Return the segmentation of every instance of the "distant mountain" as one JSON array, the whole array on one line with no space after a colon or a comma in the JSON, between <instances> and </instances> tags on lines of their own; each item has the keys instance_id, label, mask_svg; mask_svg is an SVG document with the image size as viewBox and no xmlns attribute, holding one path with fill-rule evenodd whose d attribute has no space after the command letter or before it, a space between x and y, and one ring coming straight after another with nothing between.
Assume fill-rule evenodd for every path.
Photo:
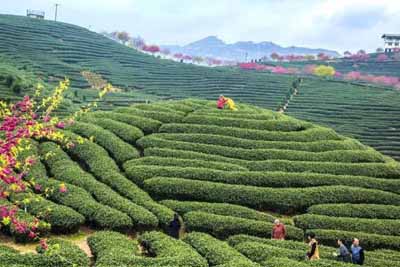
<instances>
[{"instance_id":1,"label":"distant mountain","mask_svg":"<svg viewBox=\"0 0 400 267\"><path fill-rule=\"evenodd\" d=\"M168 49L173 53L181 53L193 56L211 57L229 60L245 61L247 52L247 59L258 59L269 55L274 52L275 52L281 55L294 54L302 55L309 54L317 55L317 54L322 52L331 56L339 56L338 52L332 50L308 48L304 47L297 47L293 46L289 47L283 47L271 42L265 42L255 43L251 41L244 41L228 44L215 36L210 36L184 46L174 45L162 45L161 48Z\"/></svg>"}]
</instances>

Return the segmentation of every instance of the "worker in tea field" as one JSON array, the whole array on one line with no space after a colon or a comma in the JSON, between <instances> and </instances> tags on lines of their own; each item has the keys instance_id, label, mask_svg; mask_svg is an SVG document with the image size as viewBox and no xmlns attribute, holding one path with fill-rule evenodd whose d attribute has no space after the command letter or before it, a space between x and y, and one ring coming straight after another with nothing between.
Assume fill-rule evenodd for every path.
<instances>
[{"instance_id":1,"label":"worker in tea field","mask_svg":"<svg viewBox=\"0 0 400 267\"><path fill-rule=\"evenodd\" d=\"M152 257L156 257L156 253L155 252L151 246L149 242L150 241L144 240L140 242L138 248L139 246L139 251L143 256Z\"/></svg>"},{"instance_id":2,"label":"worker in tea field","mask_svg":"<svg viewBox=\"0 0 400 267\"><path fill-rule=\"evenodd\" d=\"M217 101L217 108L220 109L224 109L226 102L227 104L227 99L222 95L220 95Z\"/></svg>"},{"instance_id":3,"label":"worker in tea field","mask_svg":"<svg viewBox=\"0 0 400 267\"><path fill-rule=\"evenodd\" d=\"M310 250L308 251L306 255L306 259L311 260L318 260L320 259L319 252L318 243L316 239L315 238L315 234L312 232L310 232L307 236L309 243Z\"/></svg>"},{"instance_id":4,"label":"worker in tea field","mask_svg":"<svg viewBox=\"0 0 400 267\"><path fill-rule=\"evenodd\" d=\"M349 251L345 245L344 244L344 240L340 239L337 240L338 247L339 245L338 253L335 253L336 258L337 256L338 261L349 263L351 262L351 255Z\"/></svg>"},{"instance_id":5,"label":"worker in tea field","mask_svg":"<svg viewBox=\"0 0 400 267\"><path fill-rule=\"evenodd\" d=\"M277 219L274 221L274 225L272 231L271 238L277 240L284 240L286 235L286 231L285 227L283 223L281 223L279 219Z\"/></svg>"},{"instance_id":6,"label":"worker in tea field","mask_svg":"<svg viewBox=\"0 0 400 267\"><path fill-rule=\"evenodd\" d=\"M351 252L352 260L353 264L363 265L364 261L364 250L359 244L359 239L355 238L354 237L353 242L351 248Z\"/></svg>"},{"instance_id":7,"label":"worker in tea field","mask_svg":"<svg viewBox=\"0 0 400 267\"><path fill-rule=\"evenodd\" d=\"M226 100L226 104L228 105L229 109L233 111L237 111L236 105L235 105L234 101L230 98L225 98Z\"/></svg>"},{"instance_id":8,"label":"worker in tea field","mask_svg":"<svg viewBox=\"0 0 400 267\"><path fill-rule=\"evenodd\" d=\"M175 212L173 220L170 222L169 227L169 235L173 237L174 238L179 239L179 235L180 231L182 225L178 214L176 213Z\"/></svg>"}]
</instances>

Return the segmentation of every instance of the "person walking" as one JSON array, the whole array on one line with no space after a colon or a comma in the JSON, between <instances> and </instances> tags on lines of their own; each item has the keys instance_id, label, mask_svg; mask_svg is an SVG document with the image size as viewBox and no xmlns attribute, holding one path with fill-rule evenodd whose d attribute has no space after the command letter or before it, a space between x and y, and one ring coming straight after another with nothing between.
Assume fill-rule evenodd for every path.
<instances>
[{"instance_id":1,"label":"person walking","mask_svg":"<svg viewBox=\"0 0 400 267\"><path fill-rule=\"evenodd\" d=\"M354 237L353 242L351 248L352 263L354 264L363 265L364 263L364 249L360 246L359 241L359 239L355 238Z\"/></svg>"},{"instance_id":2,"label":"person walking","mask_svg":"<svg viewBox=\"0 0 400 267\"><path fill-rule=\"evenodd\" d=\"M338 261L349 263L351 262L351 256L349 251L345 245L344 244L344 240L340 239L338 239L337 241L338 247L339 245L338 253L335 253L337 257Z\"/></svg>"},{"instance_id":3,"label":"person walking","mask_svg":"<svg viewBox=\"0 0 400 267\"><path fill-rule=\"evenodd\" d=\"M276 219L274 222L274 224L271 235L271 238L275 240L285 240L286 233L286 229L283 223L281 223L279 219Z\"/></svg>"},{"instance_id":4,"label":"person walking","mask_svg":"<svg viewBox=\"0 0 400 267\"><path fill-rule=\"evenodd\" d=\"M320 259L319 252L318 243L316 239L315 240L315 235L313 232L309 232L311 233L308 233L307 238L309 243L308 243L310 248L306 255L308 260L318 260Z\"/></svg>"}]
</instances>

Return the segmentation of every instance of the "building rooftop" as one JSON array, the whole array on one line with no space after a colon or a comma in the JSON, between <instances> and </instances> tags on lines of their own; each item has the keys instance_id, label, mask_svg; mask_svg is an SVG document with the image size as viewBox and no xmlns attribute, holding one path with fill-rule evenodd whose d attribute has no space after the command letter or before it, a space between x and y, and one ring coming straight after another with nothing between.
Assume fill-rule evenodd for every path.
<instances>
[{"instance_id":1,"label":"building rooftop","mask_svg":"<svg viewBox=\"0 0 400 267\"><path fill-rule=\"evenodd\" d=\"M399 38L400 40L400 34L383 34L381 38L388 38L386 37L391 38L397 38L395 39Z\"/></svg>"}]
</instances>

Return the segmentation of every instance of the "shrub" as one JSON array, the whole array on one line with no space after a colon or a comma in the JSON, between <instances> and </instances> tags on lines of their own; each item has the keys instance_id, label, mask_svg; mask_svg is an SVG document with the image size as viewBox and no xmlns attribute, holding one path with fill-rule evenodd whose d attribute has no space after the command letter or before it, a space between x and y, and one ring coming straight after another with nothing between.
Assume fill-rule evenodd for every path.
<instances>
[{"instance_id":1,"label":"shrub","mask_svg":"<svg viewBox=\"0 0 400 267\"><path fill-rule=\"evenodd\" d=\"M320 152L336 150L360 150L367 148L359 142L353 139L335 140L329 140L305 142L283 141L272 141L252 140L241 138L226 136L211 134L179 134L158 133L151 136L166 140L206 144L213 145L217 145L247 149L282 149L303 151L316 152Z\"/></svg>"},{"instance_id":2,"label":"shrub","mask_svg":"<svg viewBox=\"0 0 400 267\"><path fill-rule=\"evenodd\" d=\"M400 181L396 179L382 179L369 177L345 175L337 175L313 173L299 173L273 172L227 171L223 171L204 168L181 167L169 166L149 166L137 165L127 162L124 167L129 178L142 185L144 180L158 176L169 177L175 177L193 180L201 180L231 184L237 184L270 187L305 187L331 185L344 185L351 186L355 184L359 187L366 188L377 189L390 192L400 193Z\"/></svg>"},{"instance_id":3,"label":"shrub","mask_svg":"<svg viewBox=\"0 0 400 267\"><path fill-rule=\"evenodd\" d=\"M132 106L131 107L131 108L148 111L153 111L171 113L175 113L181 116L185 116L186 112L194 111L193 110L193 109L183 105L179 105L178 103L175 104L170 106L169 102L163 101L159 103L143 104L136 104ZM176 107L179 107L185 109L185 113L184 111L176 110Z\"/></svg>"},{"instance_id":4,"label":"shrub","mask_svg":"<svg viewBox=\"0 0 400 267\"><path fill-rule=\"evenodd\" d=\"M232 235L239 234L251 234L262 237L271 237L271 232L273 227L273 223L229 216L225 216L196 211L185 213L184 217L185 225L189 231L196 231L209 233L218 238L224 239ZM287 239L295 239L299 240L303 238L303 232L302 230L292 226L286 226L287 234Z\"/></svg>"},{"instance_id":5,"label":"shrub","mask_svg":"<svg viewBox=\"0 0 400 267\"><path fill-rule=\"evenodd\" d=\"M143 132L138 128L129 124L105 118L97 118L93 116L86 116L81 119L81 121L96 125L110 131L126 142L130 143L131 144L135 144L136 141L144 136Z\"/></svg>"},{"instance_id":6,"label":"shrub","mask_svg":"<svg viewBox=\"0 0 400 267\"><path fill-rule=\"evenodd\" d=\"M148 118L159 121L163 123L177 123L182 122L183 116L184 115L177 114L174 112L172 112L150 111L137 109L133 107L130 107L126 108L118 108L114 110L114 112L126 114L143 117Z\"/></svg>"},{"instance_id":7,"label":"shrub","mask_svg":"<svg viewBox=\"0 0 400 267\"><path fill-rule=\"evenodd\" d=\"M106 118L125 123L136 127L140 129L146 134L150 134L158 131L159 127L161 126L161 122L156 120L141 117L122 113L110 112L99 111L91 113L90 114L89 116L92 116L96 118Z\"/></svg>"},{"instance_id":8,"label":"shrub","mask_svg":"<svg viewBox=\"0 0 400 267\"><path fill-rule=\"evenodd\" d=\"M313 229L312 232L316 234L317 238L321 244L331 246L335 246L337 239L344 239L346 243L351 243L352 239L356 237L356 238L360 239L360 244L363 248L367 250L382 249L387 249L400 250L400 236L393 236L373 234L369 233L357 232L353 232L333 230L317 229Z\"/></svg>"},{"instance_id":9,"label":"shrub","mask_svg":"<svg viewBox=\"0 0 400 267\"><path fill-rule=\"evenodd\" d=\"M18 221L25 223L27 225L33 224L36 218L30 214L17 207L7 200L0 197L0 206L6 207L10 210L16 207L17 211L15 216ZM15 224L11 224L4 226L1 230L5 233L12 236L16 242L25 243L33 240L28 237L28 232L22 232L22 233L15 228ZM50 224L40 221L36 231L34 232L41 236L45 236L49 233L50 229ZM3 217L0 216L0 220L3 220ZM25 229L28 231L30 229Z\"/></svg>"},{"instance_id":10,"label":"shrub","mask_svg":"<svg viewBox=\"0 0 400 267\"><path fill-rule=\"evenodd\" d=\"M314 162L300 161L278 160L267 160L269 161L248 162L248 168L252 171L273 171L296 172L308 172L327 173L339 175L354 175L375 177L392 179L396 178L400 178L400 164L395 162L383 163L351 163L329 162Z\"/></svg>"},{"instance_id":11,"label":"shrub","mask_svg":"<svg viewBox=\"0 0 400 267\"><path fill-rule=\"evenodd\" d=\"M318 76L326 77L330 77L335 75L335 68L331 66L319 65L314 70L314 74Z\"/></svg>"},{"instance_id":12,"label":"shrub","mask_svg":"<svg viewBox=\"0 0 400 267\"><path fill-rule=\"evenodd\" d=\"M149 179L144 182L145 189L153 195L159 198L185 200L191 200L213 202L222 202L247 206L262 210L275 210L283 212L303 211L309 207L316 204L331 203L365 203L388 204L400 204L400 196L392 193L376 190L344 186L327 186L304 188L287 188L279 189L237 185L232 185L203 181L198 181L173 178L164 178L160 177Z\"/></svg>"},{"instance_id":13,"label":"shrub","mask_svg":"<svg viewBox=\"0 0 400 267\"><path fill-rule=\"evenodd\" d=\"M213 134L225 136L229 136L253 140L276 141L287 141L308 142L322 140L343 140L343 138L331 129L315 126L304 131L288 132L267 131L261 130L244 129L235 127L223 127L211 125L191 124L177 124L171 123L160 126L159 132L170 133L176 133Z\"/></svg>"},{"instance_id":14,"label":"shrub","mask_svg":"<svg viewBox=\"0 0 400 267\"><path fill-rule=\"evenodd\" d=\"M385 160L383 155L373 150L341 150L321 152L312 152L277 149L247 149L232 147L194 143L167 140L151 135L138 140L138 145L144 148L155 147L167 148L181 150L185 150L217 155L232 158L255 161L260 160L272 160L277 159L295 161L313 161L322 162L326 161L343 162L384 162Z\"/></svg>"},{"instance_id":15,"label":"shrub","mask_svg":"<svg viewBox=\"0 0 400 267\"><path fill-rule=\"evenodd\" d=\"M281 119L265 120L265 121L245 119L235 118L228 118L226 117L222 118L214 116L194 115L186 116L182 122L192 124L213 125L227 127L231 127L244 128L260 130L279 131L287 132L294 131L300 131L310 127L311 124L302 121L287 117L279 118ZM170 123L174 123L171 120Z\"/></svg>"},{"instance_id":16,"label":"shrub","mask_svg":"<svg viewBox=\"0 0 400 267\"><path fill-rule=\"evenodd\" d=\"M261 243L253 242L245 242L237 245L235 247L238 251L247 257L252 261L260 263L272 257L285 257L297 260L303 260L305 256L306 251L286 249L286 248L277 247Z\"/></svg>"},{"instance_id":17,"label":"shrub","mask_svg":"<svg viewBox=\"0 0 400 267\"><path fill-rule=\"evenodd\" d=\"M69 154L83 162L88 167L90 171L98 180L107 185L123 196L129 199L148 210L157 216L161 224L166 225L173 219L173 211L155 202L146 192L130 181L123 175L120 172L118 167L103 148L91 142L86 141L81 144L77 144L72 148L68 149ZM70 138L76 138L76 135L66 132Z\"/></svg>"},{"instance_id":18,"label":"shrub","mask_svg":"<svg viewBox=\"0 0 400 267\"><path fill-rule=\"evenodd\" d=\"M69 129L78 134L88 138L93 136L95 142L105 148L116 161L121 164L127 160L139 157L139 152L134 148L120 139L113 133L95 125L86 123L79 122L75 122Z\"/></svg>"},{"instance_id":19,"label":"shrub","mask_svg":"<svg viewBox=\"0 0 400 267\"><path fill-rule=\"evenodd\" d=\"M32 198L31 195L24 193L20 193L12 195L12 201L21 203L25 199L30 199L29 203L25 202L24 206L29 213L47 222L51 225L51 231L54 233L60 233L64 234L69 233L74 233L78 231L80 226L85 222L85 218L80 214L74 210L66 206L59 205L44 198L38 195Z\"/></svg>"},{"instance_id":20,"label":"shrub","mask_svg":"<svg viewBox=\"0 0 400 267\"><path fill-rule=\"evenodd\" d=\"M68 190L66 193L62 193L58 190L60 182L53 179L40 178L36 179L37 183L50 190L49 198L54 201L61 204L72 208L84 216L89 224L99 228L119 230L126 230L133 227L132 221L128 215L112 208L101 204L95 201L89 193L79 187L65 183Z\"/></svg>"},{"instance_id":21,"label":"shrub","mask_svg":"<svg viewBox=\"0 0 400 267\"><path fill-rule=\"evenodd\" d=\"M150 212L144 208L131 202L127 199L121 196L106 185L98 181L90 174L82 170L78 164L72 161L66 153L60 148L56 144L48 142L40 145L42 156L51 153L51 156L47 158L46 163L48 166L51 173L60 180L73 184L82 188L93 195L97 201L125 213L130 216L135 226L144 227L156 227L158 224L158 219ZM79 176L79 180L75 178Z\"/></svg>"},{"instance_id":22,"label":"shrub","mask_svg":"<svg viewBox=\"0 0 400 267\"><path fill-rule=\"evenodd\" d=\"M69 266L73 265L80 266L89 266L90 262L88 256L77 246L68 241L56 238L52 238L46 241L49 246L57 246L60 248L54 252L49 253L43 250L41 246L36 247L37 252L43 255L50 260L59 261L63 262L62 266Z\"/></svg>"},{"instance_id":23,"label":"shrub","mask_svg":"<svg viewBox=\"0 0 400 267\"><path fill-rule=\"evenodd\" d=\"M228 163L221 163L217 162L205 161L197 159L188 159L170 158L162 157L150 156L148 157L144 157L137 159L131 160L125 163L125 165L141 166L141 165L164 166L188 167L199 168L206 168L225 171L231 170L232 171L243 171L247 168L236 165Z\"/></svg>"},{"instance_id":24,"label":"shrub","mask_svg":"<svg viewBox=\"0 0 400 267\"><path fill-rule=\"evenodd\" d=\"M201 255L207 260L210 266L225 264L230 262L234 262L238 261L244 264L244 266L258 266L252 262L233 248L229 246L226 242L221 241L207 234L193 232L185 236L184 241L189 244Z\"/></svg>"},{"instance_id":25,"label":"shrub","mask_svg":"<svg viewBox=\"0 0 400 267\"><path fill-rule=\"evenodd\" d=\"M203 153L184 150L179 150L164 148L151 147L144 150L144 156L155 156L172 158L193 159L193 158L200 159L205 161L214 162L221 162L233 164L241 166L246 168L247 161L238 159L230 158L222 156L214 155Z\"/></svg>"},{"instance_id":26,"label":"shrub","mask_svg":"<svg viewBox=\"0 0 400 267\"><path fill-rule=\"evenodd\" d=\"M393 235L400 236L400 220L369 219L357 218L337 217L333 217L321 215L309 214L297 215L299 216L294 217L294 221L296 226L303 229L328 229L350 231L358 231L368 233L373 233L383 235Z\"/></svg>"},{"instance_id":27,"label":"shrub","mask_svg":"<svg viewBox=\"0 0 400 267\"><path fill-rule=\"evenodd\" d=\"M339 217L369 218L374 219L400 219L400 206L388 205L364 204L345 204L325 204L315 205L309 208L308 213L323 215Z\"/></svg>"},{"instance_id":28,"label":"shrub","mask_svg":"<svg viewBox=\"0 0 400 267\"><path fill-rule=\"evenodd\" d=\"M183 215L189 212L194 211L200 211L220 215L230 216L249 219L257 220L262 221L272 222L276 219L271 215L251 209L242 206L224 203L217 203L199 202L187 201L165 200L160 203L170 208L179 214Z\"/></svg>"}]
</instances>

